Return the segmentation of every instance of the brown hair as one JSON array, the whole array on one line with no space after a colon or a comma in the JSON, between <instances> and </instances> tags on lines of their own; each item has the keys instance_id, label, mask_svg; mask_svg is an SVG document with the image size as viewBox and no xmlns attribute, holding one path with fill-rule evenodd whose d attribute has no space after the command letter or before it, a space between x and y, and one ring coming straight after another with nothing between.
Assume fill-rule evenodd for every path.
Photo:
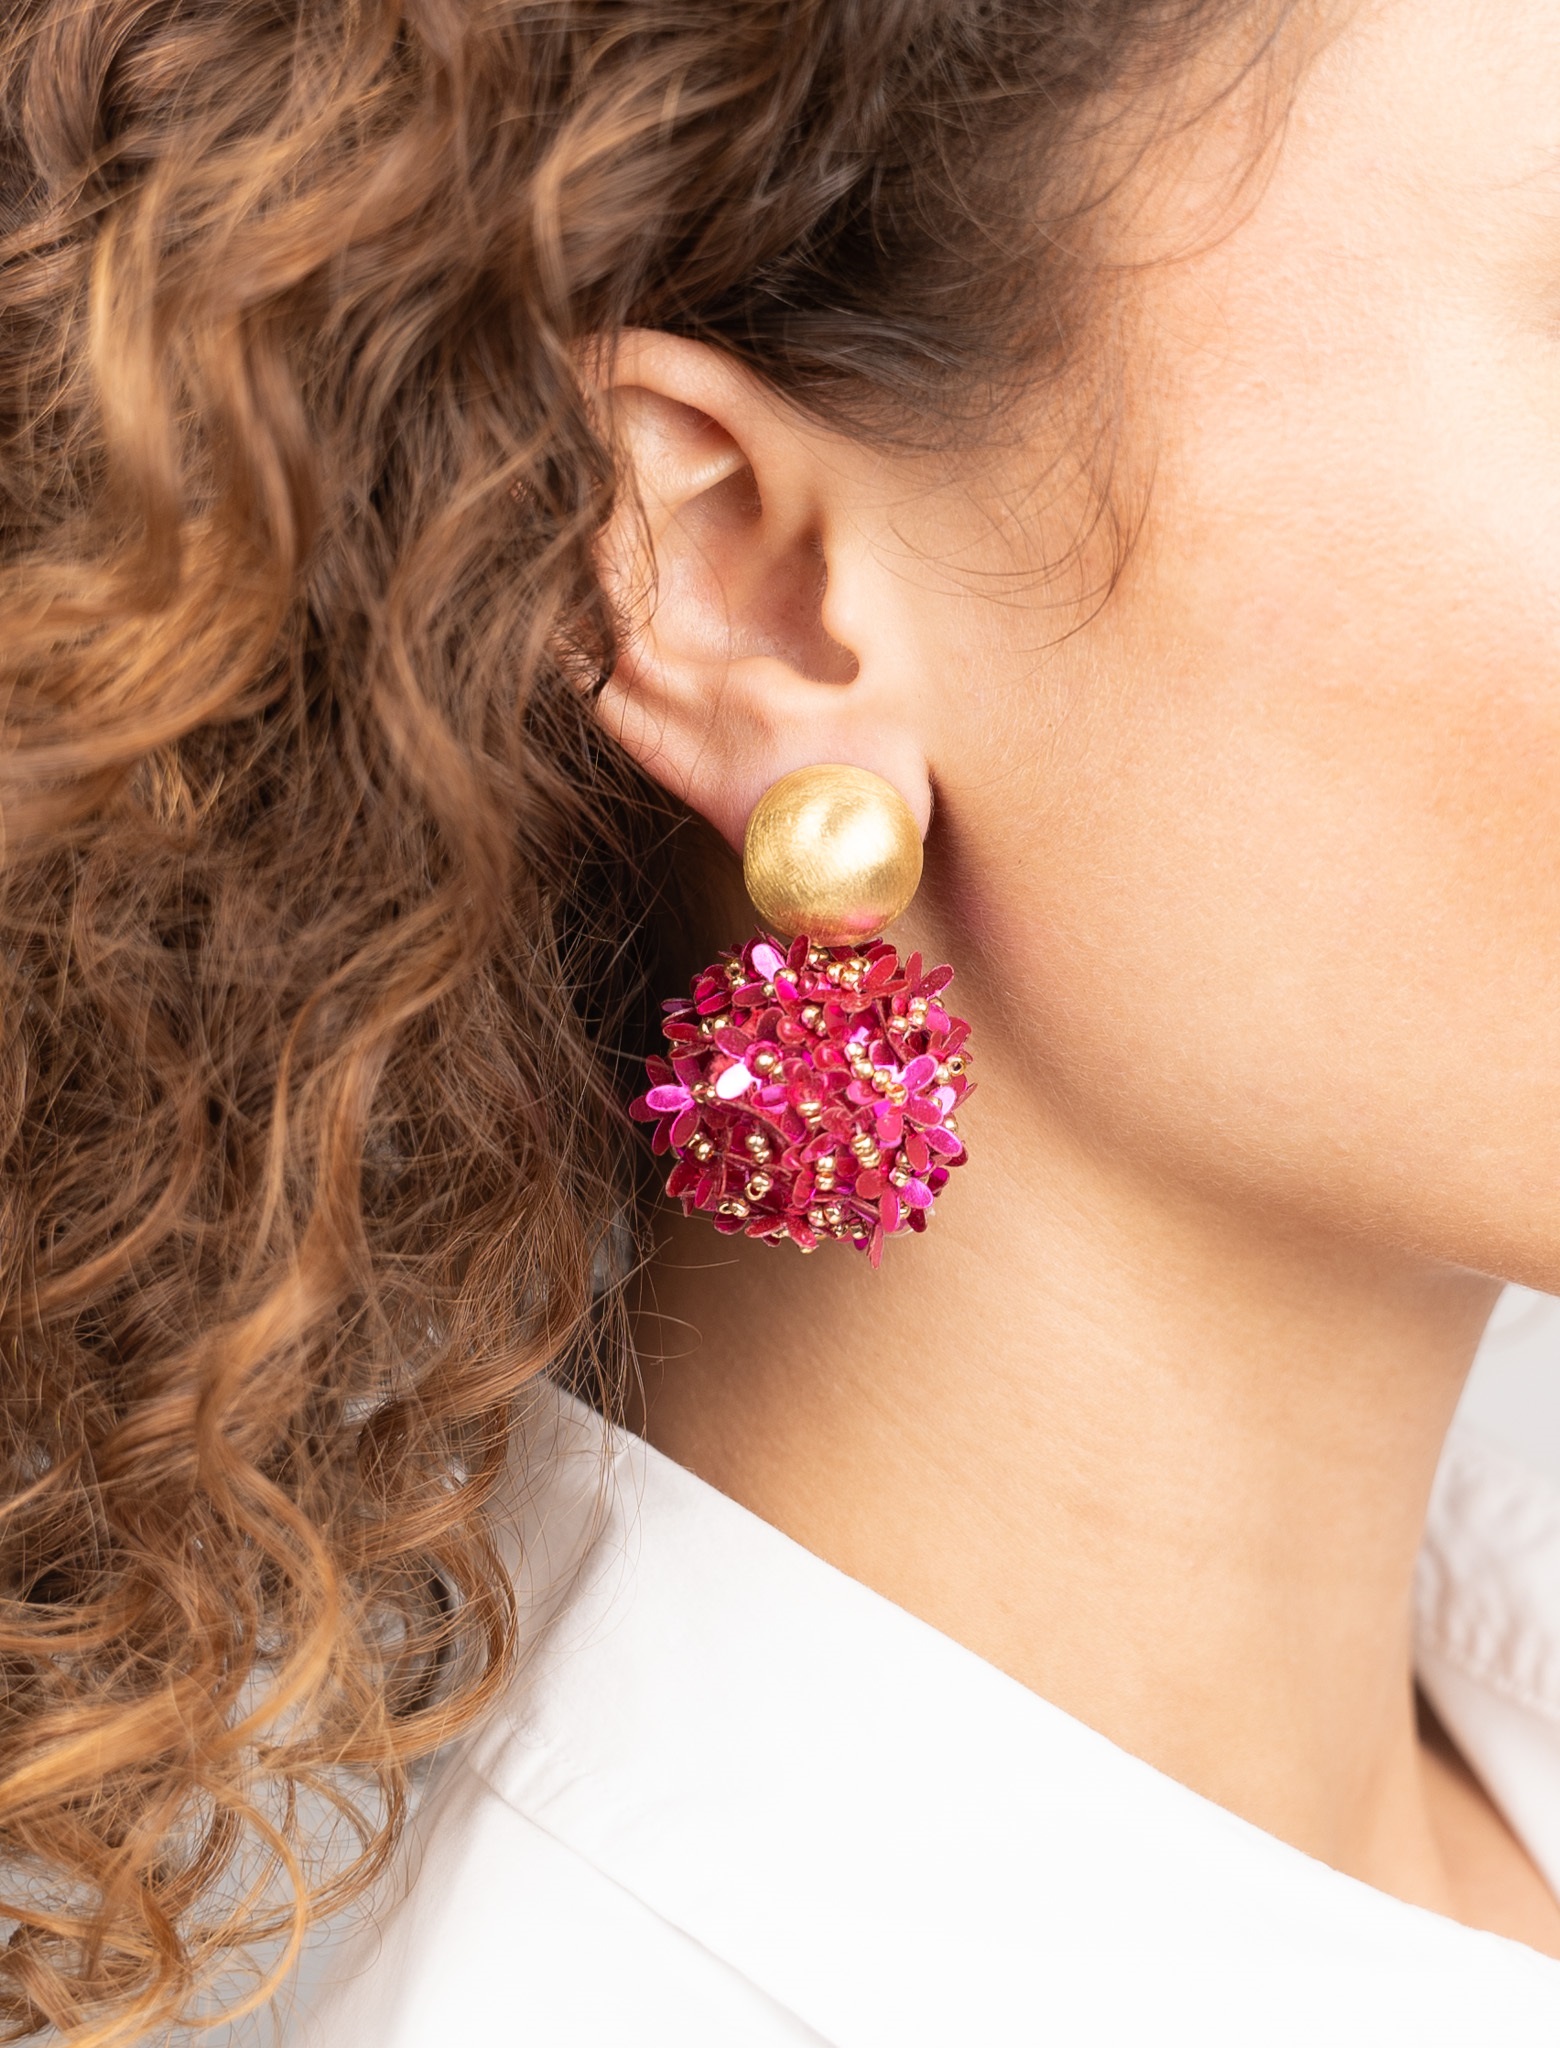
<instances>
[{"instance_id":1,"label":"brown hair","mask_svg":"<svg viewBox=\"0 0 1560 2048\"><path fill-rule=\"evenodd\" d=\"M0 32L4 739L0 763L0 1240L4 1507L0 1517L0 1897L4 2039L55 2026L82 2043L128 2043L191 2013L219 1966L364 1888L396 1838L409 1764L479 1716L511 1668L515 1616L487 1518L518 1390L543 1368L615 1380L623 1355L616 1298L633 1177L617 1064L639 987L636 939L664 857L665 819L592 722L589 685L612 661L612 625L591 562L615 478L572 371L580 339L646 323L702 338L746 360L799 403L839 419L924 423L1065 362L1086 270L1080 121L1140 63L1230 0L14 0ZM298 1797L329 1799L357 1846L316 1857Z\"/></svg>"}]
</instances>

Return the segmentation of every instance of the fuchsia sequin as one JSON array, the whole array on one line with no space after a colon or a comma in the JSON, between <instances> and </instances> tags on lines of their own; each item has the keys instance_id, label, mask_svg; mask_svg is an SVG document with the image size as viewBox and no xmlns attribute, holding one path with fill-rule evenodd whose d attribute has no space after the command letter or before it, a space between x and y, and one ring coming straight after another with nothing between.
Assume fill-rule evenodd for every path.
<instances>
[{"instance_id":1,"label":"fuchsia sequin","mask_svg":"<svg viewBox=\"0 0 1560 2048\"><path fill-rule=\"evenodd\" d=\"M894 946L880 940L861 947L814 947L801 935L786 948L762 934L697 975L689 995L664 1005L669 1058L648 1061L649 1090L631 1105L632 1116L656 1124L652 1149L676 1155L666 1188L689 1213L706 1212L719 1230L812 1249L826 1236L845 1240L879 1263L884 1237L924 1229L938 1192L966 1155L954 1116L969 1088L964 1047L969 1027L942 1004L952 968L925 969L918 953L901 963Z\"/></svg>"}]
</instances>

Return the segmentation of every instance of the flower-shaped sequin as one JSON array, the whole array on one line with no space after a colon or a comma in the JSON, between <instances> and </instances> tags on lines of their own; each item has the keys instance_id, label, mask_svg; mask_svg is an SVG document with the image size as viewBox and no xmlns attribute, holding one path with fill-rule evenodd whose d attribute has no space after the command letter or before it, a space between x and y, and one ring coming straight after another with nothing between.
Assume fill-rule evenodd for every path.
<instances>
[{"instance_id":1,"label":"flower-shaped sequin","mask_svg":"<svg viewBox=\"0 0 1560 2048\"><path fill-rule=\"evenodd\" d=\"M955 1114L970 1086L964 1049L969 1027L943 1005L951 967L925 968L918 953L901 962L892 944L818 948L801 935L787 947L761 934L737 953L726 955L695 977L689 996L664 1005L668 1056L648 1061L649 1089L630 1108L633 1116L655 1124L653 1150L675 1155L666 1188L688 1212L707 1212L719 1230L812 1249L826 1237L846 1241L878 1263L885 1237L923 1229L950 1171L967 1158Z\"/></svg>"}]
</instances>

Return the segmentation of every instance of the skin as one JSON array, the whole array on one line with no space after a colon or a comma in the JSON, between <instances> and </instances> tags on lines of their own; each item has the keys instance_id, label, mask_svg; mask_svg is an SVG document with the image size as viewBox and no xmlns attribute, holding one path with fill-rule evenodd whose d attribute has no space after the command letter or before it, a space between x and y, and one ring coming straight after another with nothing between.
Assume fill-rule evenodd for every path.
<instances>
[{"instance_id":1,"label":"skin","mask_svg":"<svg viewBox=\"0 0 1560 2048\"><path fill-rule=\"evenodd\" d=\"M834 1246L806 1260L670 1220L641 1315L650 1438L734 1498L1161 1769L1314 1856L1407 1900L1560 1955L1560 1907L1442 1736L1416 1722L1410 1655L1410 1576L1439 1447L1501 1277L1560 1290L1560 19L1550 0L1395 0L1342 21L1303 67L1282 136L1230 200L1251 130L1233 103L1165 146L1116 224L1129 265L1123 477L1152 483L1125 572L1102 604L1082 492L1050 402L978 456L891 456L807 424L748 376L687 341L630 336L608 396L643 492L657 587L626 519L607 539L605 563L638 623L602 714L645 763L736 845L750 803L783 771L814 760L856 761L892 778L930 826L924 887L894 938L955 961L981 1083L962 1121L972 1154L923 1241L890 1244L881 1273ZM738 890L711 914L717 943L750 925Z\"/></svg>"}]
</instances>

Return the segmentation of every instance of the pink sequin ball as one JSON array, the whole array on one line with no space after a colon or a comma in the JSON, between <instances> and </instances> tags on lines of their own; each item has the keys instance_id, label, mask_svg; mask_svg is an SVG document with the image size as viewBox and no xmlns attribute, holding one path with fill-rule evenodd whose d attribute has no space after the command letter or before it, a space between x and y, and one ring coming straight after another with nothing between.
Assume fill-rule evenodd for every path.
<instances>
[{"instance_id":1,"label":"pink sequin ball","mask_svg":"<svg viewBox=\"0 0 1560 2048\"><path fill-rule=\"evenodd\" d=\"M816 948L802 935L788 946L761 935L698 974L688 996L664 1004L668 1057L647 1062L650 1087L631 1107L632 1116L655 1124L653 1150L676 1155L666 1187L688 1213L707 1212L718 1230L813 1249L826 1237L846 1241L878 1263L885 1237L923 1229L950 1170L967 1158L954 1115L969 1088L964 1047L969 1027L942 1004L952 968L924 968L919 953L902 962L890 943Z\"/></svg>"}]
</instances>

